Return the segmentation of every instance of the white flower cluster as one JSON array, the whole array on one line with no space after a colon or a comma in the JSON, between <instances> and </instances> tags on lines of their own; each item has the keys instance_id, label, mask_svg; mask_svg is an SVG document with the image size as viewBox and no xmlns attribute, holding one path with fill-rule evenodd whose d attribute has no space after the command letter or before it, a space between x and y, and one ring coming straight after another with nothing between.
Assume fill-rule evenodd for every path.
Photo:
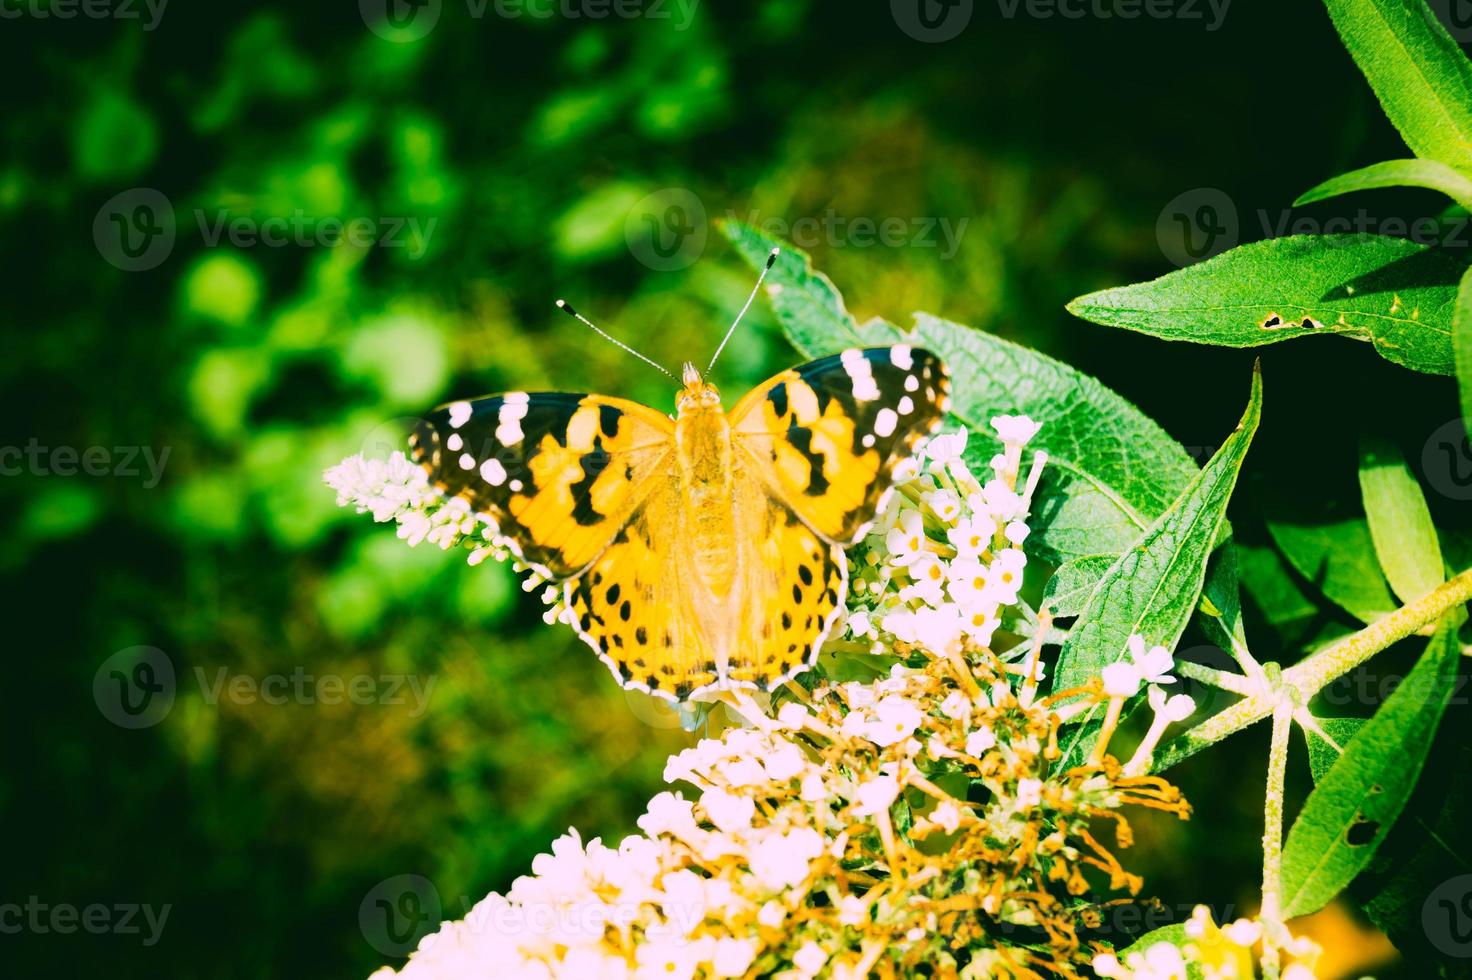
<instances>
[{"instance_id":1,"label":"white flower cluster","mask_svg":"<svg viewBox=\"0 0 1472 980\"><path fill-rule=\"evenodd\" d=\"M664 776L694 789L657 794L637 823L642 832L613 847L569 833L532 861L531 873L424 940L399 975L409 980L490 976L627 980L776 976L788 980L906 975L919 970L962 977L1076 975L1093 957L1079 936L1099 888L1083 873L1100 874L1111 890L1132 892L1140 885L1092 833L1101 816L1114 819L1119 846L1130 843L1120 806L1141 805L1184 816L1188 809L1174 786L1143 773L1164 726L1190 712L1189 698L1165 696L1173 659L1137 636L1100 684L1059 704L1038 695L1047 627L1021 600L1028 515L1046 456L1037 452L1024 479L1021 453L1039 427L1024 417L1000 416L991 421L1003 449L988 462L984 480L965 460L966 432L933 437L896 476L896 488L862 546L850 550L851 587L844 627L829 640L819 670L760 703L740 691L721 695L749 723L673 756ZM326 474L341 503L398 523L400 537L501 556L490 528L429 488L422 472L398 454L386 462L346 461ZM1123 767L1102 752L1126 702L1148 683L1157 721L1135 758ZM1088 765L1059 765L1058 728L1080 710L1107 704L1108 718ZM1136 969L1101 957L1097 968Z\"/></svg>"},{"instance_id":2,"label":"white flower cluster","mask_svg":"<svg viewBox=\"0 0 1472 980\"><path fill-rule=\"evenodd\" d=\"M1027 561L1021 546L1028 533L1027 514L1047 457L1037 452L1027 480L1019 486L1020 451L1038 430L1038 425L1021 416L999 416L991 421L1005 448L991 459L985 480L975 475L963 456L969 442L967 431L933 437L895 473L896 490L878 516L864 548L855 558L849 601L848 635L882 649L894 640L946 654L956 653L965 645L988 648L1001 621L1001 610L1017 603Z\"/></svg>"}]
</instances>

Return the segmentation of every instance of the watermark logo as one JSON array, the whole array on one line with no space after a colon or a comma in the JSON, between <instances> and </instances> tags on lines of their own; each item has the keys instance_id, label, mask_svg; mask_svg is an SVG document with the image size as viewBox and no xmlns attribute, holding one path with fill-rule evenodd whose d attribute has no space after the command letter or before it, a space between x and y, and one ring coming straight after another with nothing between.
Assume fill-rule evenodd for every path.
<instances>
[{"instance_id":1,"label":"watermark logo","mask_svg":"<svg viewBox=\"0 0 1472 980\"><path fill-rule=\"evenodd\" d=\"M426 253L437 225L438 217L398 216L312 216L301 210L263 216L232 213L229 209L195 209L189 213L204 248L216 248L225 243L234 248L331 248L345 245L358 249L402 249L408 259L417 260ZM176 243L178 229L174 208L168 197L154 188L133 188L115 195L98 210L93 225L94 242L105 261L124 271L143 271L156 268L170 256Z\"/></svg>"},{"instance_id":2,"label":"watermark logo","mask_svg":"<svg viewBox=\"0 0 1472 980\"><path fill-rule=\"evenodd\" d=\"M148 646L135 646L118 651L103 661L94 675L93 696L101 714L114 724L127 729L143 729L157 724L169 714L175 700L175 671L172 661L162 650Z\"/></svg>"},{"instance_id":3,"label":"watermark logo","mask_svg":"<svg viewBox=\"0 0 1472 980\"><path fill-rule=\"evenodd\" d=\"M677 271L691 266L704 251L708 233L708 219L702 200L690 190L679 187L668 187L645 196L628 213L625 220L625 239L631 253L643 264L656 271Z\"/></svg>"},{"instance_id":4,"label":"watermark logo","mask_svg":"<svg viewBox=\"0 0 1472 980\"><path fill-rule=\"evenodd\" d=\"M1472 501L1472 441L1461 418L1454 418L1436 429L1423 447L1421 462L1424 475L1431 487L1448 499L1458 501Z\"/></svg>"},{"instance_id":5,"label":"watermark logo","mask_svg":"<svg viewBox=\"0 0 1472 980\"><path fill-rule=\"evenodd\" d=\"M169 0L0 0L0 19L72 20L78 17L91 20L139 21L144 32L152 32L159 24Z\"/></svg>"},{"instance_id":6,"label":"watermark logo","mask_svg":"<svg viewBox=\"0 0 1472 980\"><path fill-rule=\"evenodd\" d=\"M1462 45L1472 42L1472 0L1428 0L1423 9L1441 25L1455 41Z\"/></svg>"},{"instance_id":7,"label":"watermark logo","mask_svg":"<svg viewBox=\"0 0 1472 980\"><path fill-rule=\"evenodd\" d=\"M897 26L913 39L927 43L940 43L954 39L964 31L970 22L974 13L974 0L890 0L891 14Z\"/></svg>"},{"instance_id":8,"label":"watermark logo","mask_svg":"<svg viewBox=\"0 0 1472 980\"><path fill-rule=\"evenodd\" d=\"M383 39L396 43L408 43L422 39L436 26L441 14L442 0L359 0L359 8L363 21L373 33Z\"/></svg>"},{"instance_id":9,"label":"watermark logo","mask_svg":"<svg viewBox=\"0 0 1472 980\"><path fill-rule=\"evenodd\" d=\"M95 216L93 224L93 240L100 254L112 265L124 271L137 272L155 268L168 258L175 244L176 232L174 210L167 196L153 188L137 187L120 192L104 203Z\"/></svg>"},{"instance_id":10,"label":"watermark logo","mask_svg":"<svg viewBox=\"0 0 1472 980\"><path fill-rule=\"evenodd\" d=\"M33 436L25 446L0 446L0 478L27 475L39 477L83 475L93 477L142 478L143 489L154 489L160 482L172 448L167 446L156 452L151 446L85 447L43 445Z\"/></svg>"},{"instance_id":11,"label":"watermark logo","mask_svg":"<svg viewBox=\"0 0 1472 980\"><path fill-rule=\"evenodd\" d=\"M831 248L866 248L879 246L893 248L936 249L941 260L950 260L957 253L970 221L969 216L956 219L940 216L845 216L829 208L819 215L804 216L793 220L778 217L764 218L756 210L740 216L733 210L726 211L727 220L741 222L771 237L785 240L802 249L809 250L819 246Z\"/></svg>"},{"instance_id":12,"label":"watermark logo","mask_svg":"<svg viewBox=\"0 0 1472 980\"><path fill-rule=\"evenodd\" d=\"M1235 246L1239 237L1238 211L1232 198L1219 188L1197 187L1179 194L1162 209L1157 219L1156 232L1158 245L1168 260L1180 267L1204 260Z\"/></svg>"},{"instance_id":13,"label":"watermark logo","mask_svg":"<svg viewBox=\"0 0 1472 980\"><path fill-rule=\"evenodd\" d=\"M1422 922L1427 937L1431 944L1445 955L1460 958L1472 957L1472 874L1465 874L1446 880L1428 895L1422 906Z\"/></svg>"},{"instance_id":14,"label":"watermark logo","mask_svg":"<svg viewBox=\"0 0 1472 980\"><path fill-rule=\"evenodd\" d=\"M156 906L146 903L92 903L82 906L69 903L49 903L32 894L23 905L18 902L0 903L0 934L69 935L81 931L94 935L142 936L142 946L151 948L158 943L172 908L171 904Z\"/></svg>"},{"instance_id":15,"label":"watermark logo","mask_svg":"<svg viewBox=\"0 0 1472 980\"><path fill-rule=\"evenodd\" d=\"M369 945L384 956L404 957L417 948L421 939L436 928L441 919L441 900L438 891L428 878L415 874L402 874L381 881L370 890L361 901L358 914L360 930Z\"/></svg>"},{"instance_id":16,"label":"watermark logo","mask_svg":"<svg viewBox=\"0 0 1472 980\"><path fill-rule=\"evenodd\" d=\"M386 706L405 706L412 717L420 717L427 709L438 679L436 675L313 673L301 666L261 675L242 672L227 666L195 666L188 675L195 685L204 704L212 708L224 703L239 706ZM100 712L110 721L124 728L137 729L155 726L169 714L178 693L179 683L172 659L156 648L139 646L117 652L105 660L94 676L93 693Z\"/></svg>"}]
</instances>

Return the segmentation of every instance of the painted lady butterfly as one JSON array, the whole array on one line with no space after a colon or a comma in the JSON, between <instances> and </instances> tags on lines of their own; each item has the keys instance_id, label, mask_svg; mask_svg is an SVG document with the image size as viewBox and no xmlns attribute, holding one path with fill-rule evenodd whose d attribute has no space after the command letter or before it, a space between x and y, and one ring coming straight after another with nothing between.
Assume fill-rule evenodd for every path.
<instances>
[{"instance_id":1,"label":"painted lady butterfly","mask_svg":"<svg viewBox=\"0 0 1472 980\"><path fill-rule=\"evenodd\" d=\"M626 686L677 701L722 686L770 689L810 667L846 599L847 569L843 549L862 538L892 488L892 470L945 415L950 381L941 360L923 349L902 346L849 350L780 373L746 395L727 414L714 387L687 363L674 418L633 402L595 395L520 392L450 403L421 422L410 440L414 459L427 469L438 492L463 499L495 527L519 559L560 584L578 633Z\"/></svg>"}]
</instances>

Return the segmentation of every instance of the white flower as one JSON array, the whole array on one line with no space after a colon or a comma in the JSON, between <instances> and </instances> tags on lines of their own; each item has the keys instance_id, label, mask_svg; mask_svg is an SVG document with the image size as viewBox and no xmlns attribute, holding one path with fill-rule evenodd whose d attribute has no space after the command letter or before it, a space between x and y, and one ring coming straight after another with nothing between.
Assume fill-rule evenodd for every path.
<instances>
[{"instance_id":1,"label":"white flower","mask_svg":"<svg viewBox=\"0 0 1472 980\"><path fill-rule=\"evenodd\" d=\"M868 919L869 903L864 898L851 894L847 894L840 900L838 920L841 925L858 926Z\"/></svg>"},{"instance_id":2,"label":"white flower","mask_svg":"<svg viewBox=\"0 0 1472 980\"><path fill-rule=\"evenodd\" d=\"M806 977L815 976L827 962L828 956L815 942L809 941L802 946L793 956L793 965Z\"/></svg>"},{"instance_id":3,"label":"white flower","mask_svg":"<svg viewBox=\"0 0 1472 980\"><path fill-rule=\"evenodd\" d=\"M960 809L950 800L946 800L938 805L930 814L930 819L947 833L954 833L959 827L962 815Z\"/></svg>"},{"instance_id":4,"label":"white flower","mask_svg":"<svg viewBox=\"0 0 1472 980\"><path fill-rule=\"evenodd\" d=\"M1168 697L1163 689L1153 684L1148 689L1148 701L1153 710L1170 722L1179 723L1189 717L1195 709L1195 702L1189 695L1179 694Z\"/></svg>"},{"instance_id":5,"label":"white flower","mask_svg":"<svg viewBox=\"0 0 1472 980\"><path fill-rule=\"evenodd\" d=\"M723 978L740 977L747 972L757 953L757 944L751 939L723 938L716 941L712 957L712 972L715 977Z\"/></svg>"},{"instance_id":6,"label":"white flower","mask_svg":"<svg viewBox=\"0 0 1472 980\"><path fill-rule=\"evenodd\" d=\"M942 465L961 459L967 446L968 434L967 429L963 428L954 433L942 433L931 437L922 447L921 452L931 461Z\"/></svg>"},{"instance_id":7,"label":"white flower","mask_svg":"<svg viewBox=\"0 0 1472 980\"><path fill-rule=\"evenodd\" d=\"M1139 670L1143 682L1166 684L1174 683L1175 678L1168 676L1174 665L1174 660L1170 652L1164 646L1156 646L1146 649L1144 636L1133 634L1128 638L1127 645L1131 659Z\"/></svg>"},{"instance_id":8,"label":"white flower","mask_svg":"<svg viewBox=\"0 0 1472 980\"><path fill-rule=\"evenodd\" d=\"M701 962L700 955L703 951L700 944L688 942L681 938L650 936L646 931L645 940L635 947L636 970L635 977L639 980L686 980L693 977Z\"/></svg>"},{"instance_id":9,"label":"white flower","mask_svg":"<svg viewBox=\"0 0 1472 980\"><path fill-rule=\"evenodd\" d=\"M967 558L959 558L951 563L946 588L952 599L963 606L981 603L986 600L989 569L978 560Z\"/></svg>"},{"instance_id":10,"label":"white flower","mask_svg":"<svg viewBox=\"0 0 1472 980\"><path fill-rule=\"evenodd\" d=\"M1018 781L1016 796L1016 803L1019 809L1032 808L1039 805L1042 798L1041 793L1043 784L1041 780L1034 778L1025 778Z\"/></svg>"},{"instance_id":11,"label":"white flower","mask_svg":"<svg viewBox=\"0 0 1472 980\"><path fill-rule=\"evenodd\" d=\"M947 717L964 722L970 719L973 706L970 698L958 690L954 690L940 703L940 709Z\"/></svg>"},{"instance_id":12,"label":"white flower","mask_svg":"<svg viewBox=\"0 0 1472 980\"><path fill-rule=\"evenodd\" d=\"M958 558L977 558L988 549L996 532L997 522L985 513L974 513L960 519L955 525L947 530L947 538L957 550Z\"/></svg>"},{"instance_id":13,"label":"white flower","mask_svg":"<svg viewBox=\"0 0 1472 980\"><path fill-rule=\"evenodd\" d=\"M701 806L717 828L726 833L732 833L750 828L755 811L754 800L733 794L718 788L705 790L700 800Z\"/></svg>"},{"instance_id":14,"label":"white flower","mask_svg":"<svg viewBox=\"0 0 1472 980\"><path fill-rule=\"evenodd\" d=\"M887 811L899 794L899 782L893 775L882 775L861 783L855 796L856 812L860 815L872 815Z\"/></svg>"},{"instance_id":15,"label":"white flower","mask_svg":"<svg viewBox=\"0 0 1472 980\"><path fill-rule=\"evenodd\" d=\"M996 745L995 733L988 727L984 726L971 732L967 737L965 747L967 754L977 758Z\"/></svg>"},{"instance_id":16,"label":"white flower","mask_svg":"<svg viewBox=\"0 0 1472 980\"><path fill-rule=\"evenodd\" d=\"M1026 560L1025 554L1020 550L1013 547L1001 551L995 556L988 569L987 588L989 597L993 602L1003 605L1012 605L1018 601L1018 591L1022 584Z\"/></svg>"},{"instance_id":17,"label":"white flower","mask_svg":"<svg viewBox=\"0 0 1472 980\"><path fill-rule=\"evenodd\" d=\"M749 849L750 868L754 877L769 890L776 891L801 884L808 876L810 863L823 852L823 837L812 828L800 827L785 833L771 831Z\"/></svg>"},{"instance_id":18,"label":"white flower","mask_svg":"<svg viewBox=\"0 0 1472 980\"><path fill-rule=\"evenodd\" d=\"M877 702L872 711L872 720L864 726L863 735L880 747L892 745L910 736L920 724L923 718L922 712L909 700L899 695L889 695Z\"/></svg>"},{"instance_id":19,"label":"white flower","mask_svg":"<svg viewBox=\"0 0 1472 980\"><path fill-rule=\"evenodd\" d=\"M796 731L802 729L812 717L810 711L800 703L794 701L784 704L778 712L777 719L779 726L783 729Z\"/></svg>"},{"instance_id":20,"label":"white flower","mask_svg":"<svg viewBox=\"0 0 1472 980\"><path fill-rule=\"evenodd\" d=\"M647 812L636 821L639 828L652 838L667 833L679 839L687 839L696 835L698 828L692 812L693 803L676 794L665 791L657 794L649 802Z\"/></svg>"},{"instance_id":21,"label":"white flower","mask_svg":"<svg viewBox=\"0 0 1472 980\"><path fill-rule=\"evenodd\" d=\"M886 559L889 564L902 567L911 564L927 552L927 544L922 515L918 510L907 510L901 512L897 525L886 534L885 549L888 553Z\"/></svg>"},{"instance_id":22,"label":"white flower","mask_svg":"<svg viewBox=\"0 0 1472 980\"><path fill-rule=\"evenodd\" d=\"M1141 676L1138 668L1135 664L1122 661L1105 666L1101 672L1104 693L1111 697L1129 698L1137 694L1141 684Z\"/></svg>"},{"instance_id":23,"label":"white flower","mask_svg":"<svg viewBox=\"0 0 1472 980\"><path fill-rule=\"evenodd\" d=\"M806 770L808 761L806 756L798 746L790 742L781 742L764 756L762 764L768 779L778 782L786 782L800 775Z\"/></svg>"},{"instance_id":24,"label":"white flower","mask_svg":"<svg viewBox=\"0 0 1472 980\"><path fill-rule=\"evenodd\" d=\"M962 503L960 497L955 491L948 489L940 489L922 495L922 502L927 506L945 523L950 524L960 518L962 511Z\"/></svg>"},{"instance_id":25,"label":"white flower","mask_svg":"<svg viewBox=\"0 0 1472 980\"><path fill-rule=\"evenodd\" d=\"M1029 442L1041 428L1041 424L1024 415L1000 415L993 417L990 421L999 438L1006 444L1021 446Z\"/></svg>"},{"instance_id":26,"label":"white flower","mask_svg":"<svg viewBox=\"0 0 1472 980\"><path fill-rule=\"evenodd\" d=\"M1004 535L1011 544L1019 546L1024 542L1030 530L1027 524L1019 520L1013 520L1007 524L1004 531Z\"/></svg>"},{"instance_id":27,"label":"white flower","mask_svg":"<svg viewBox=\"0 0 1472 980\"><path fill-rule=\"evenodd\" d=\"M982 508L994 518L1000 521L1008 521L1019 514L1023 502L1020 497L1004 479L994 478L985 483L980 496Z\"/></svg>"}]
</instances>

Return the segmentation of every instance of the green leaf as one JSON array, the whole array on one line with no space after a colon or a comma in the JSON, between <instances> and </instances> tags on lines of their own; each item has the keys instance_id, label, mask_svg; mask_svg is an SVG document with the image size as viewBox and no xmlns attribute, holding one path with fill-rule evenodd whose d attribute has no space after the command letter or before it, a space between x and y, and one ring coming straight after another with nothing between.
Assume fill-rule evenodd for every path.
<instances>
[{"instance_id":1,"label":"green leaf","mask_svg":"<svg viewBox=\"0 0 1472 980\"><path fill-rule=\"evenodd\" d=\"M1319 610L1316 604L1307 596L1294 578L1285 558L1274 548L1264 545L1249 546L1238 542L1236 548L1240 564L1243 571L1242 580L1244 588L1268 624L1278 628L1308 620Z\"/></svg>"},{"instance_id":2,"label":"green leaf","mask_svg":"<svg viewBox=\"0 0 1472 980\"><path fill-rule=\"evenodd\" d=\"M1455 368L1459 388L1461 412L1467 431L1472 431L1472 268L1469 268L1462 278L1457 295L1453 319L1453 343Z\"/></svg>"},{"instance_id":3,"label":"green leaf","mask_svg":"<svg viewBox=\"0 0 1472 980\"><path fill-rule=\"evenodd\" d=\"M1088 294L1071 302L1067 309L1084 319L1165 339L1239 348L1255 347L1313 335L1340 335L1370 342L1385 359L1423 373L1453 374L1452 317L1462 267L1443 253L1403 239L1363 235L1326 235L1277 238L1242 246L1152 281Z\"/></svg>"},{"instance_id":4,"label":"green leaf","mask_svg":"<svg viewBox=\"0 0 1472 980\"><path fill-rule=\"evenodd\" d=\"M1472 206L1472 178L1434 160L1404 159L1383 162L1331 178L1300 195L1294 202L1295 206L1315 202L1343 194L1362 190L1403 186L1423 187L1445 193L1459 203Z\"/></svg>"},{"instance_id":5,"label":"green leaf","mask_svg":"<svg viewBox=\"0 0 1472 980\"><path fill-rule=\"evenodd\" d=\"M1368 721L1367 718L1316 718L1317 722L1332 742L1327 741L1317 733L1304 729L1311 774L1315 784L1319 783L1340 757L1345 747Z\"/></svg>"},{"instance_id":6,"label":"green leaf","mask_svg":"<svg viewBox=\"0 0 1472 980\"><path fill-rule=\"evenodd\" d=\"M1359 479L1370 531L1379 563L1396 594L1405 603L1422 597L1444 582L1444 565L1439 542L1424 495L1397 448L1392 443L1366 436L1361 440Z\"/></svg>"},{"instance_id":7,"label":"green leaf","mask_svg":"<svg viewBox=\"0 0 1472 980\"><path fill-rule=\"evenodd\" d=\"M1045 587L1042 605L1050 610L1055 617L1071 617L1079 615L1086 605L1090 596L1106 572L1120 558L1116 553L1083 556L1069 560L1059 567L1048 581Z\"/></svg>"},{"instance_id":8,"label":"green leaf","mask_svg":"<svg viewBox=\"0 0 1472 980\"><path fill-rule=\"evenodd\" d=\"M1313 506L1324 509L1319 518L1286 519L1269 516L1266 525L1275 542L1294 569L1328 598L1363 622L1370 623L1398 607L1377 562L1367 522L1361 517L1351 515L1335 521L1333 508L1317 500Z\"/></svg>"},{"instance_id":9,"label":"green leaf","mask_svg":"<svg viewBox=\"0 0 1472 980\"><path fill-rule=\"evenodd\" d=\"M1311 794L1290 831L1282 855L1282 887L1286 917L1310 914L1327 904L1367 865L1409 799L1454 685L1460 650L1451 616L1444 619L1416 668L1354 737Z\"/></svg>"},{"instance_id":10,"label":"green leaf","mask_svg":"<svg viewBox=\"0 0 1472 980\"><path fill-rule=\"evenodd\" d=\"M1472 65L1422 0L1326 0L1326 5L1343 42L1372 87L1385 112L1414 154L1472 173Z\"/></svg>"},{"instance_id":11,"label":"green leaf","mask_svg":"<svg viewBox=\"0 0 1472 980\"><path fill-rule=\"evenodd\" d=\"M1175 645L1197 603L1205 581L1208 560L1225 519L1226 508L1261 415L1261 374L1255 369L1249 405L1239 425L1182 495L1106 573L1071 631L1061 651L1054 684L1056 692L1081 685L1124 654L1128 638L1138 632L1150 644Z\"/></svg>"},{"instance_id":12,"label":"green leaf","mask_svg":"<svg viewBox=\"0 0 1472 980\"><path fill-rule=\"evenodd\" d=\"M786 245L768 277L768 296L789 339L801 353L814 358L853 345L883 345L902 341L924 345L946 359L954 379L952 415L972 431L969 458L984 465L998 448L988 421L996 414L1025 413L1044 426L1028 449L1049 453L1043 490L1037 496L1047 504L1035 518L1028 549L1058 563L1087 555L1122 552L1181 494L1198 470L1183 448L1132 404L1091 377L1044 355L977 330L920 313L910 334L878 319L857 326L830 280L813 270L805 254ZM737 250L758 269L778 242L745 225L729 221L724 228Z\"/></svg>"},{"instance_id":13,"label":"green leaf","mask_svg":"<svg viewBox=\"0 0 1472 980\"><path fill-rule=\"evenodd\" d=\"M1152 931L1140 937L1128 948L1117 953L1117 958L1124 964L1133 953L1143 957L1150 948L1160 943L1168 943L1179 948L1192 941L1185 933L1185 923L1175 923ZM1204 976L1201 966L1196 963L1187 963L1187 980L1201 980Z\"/></svg>"}]
</instances>

